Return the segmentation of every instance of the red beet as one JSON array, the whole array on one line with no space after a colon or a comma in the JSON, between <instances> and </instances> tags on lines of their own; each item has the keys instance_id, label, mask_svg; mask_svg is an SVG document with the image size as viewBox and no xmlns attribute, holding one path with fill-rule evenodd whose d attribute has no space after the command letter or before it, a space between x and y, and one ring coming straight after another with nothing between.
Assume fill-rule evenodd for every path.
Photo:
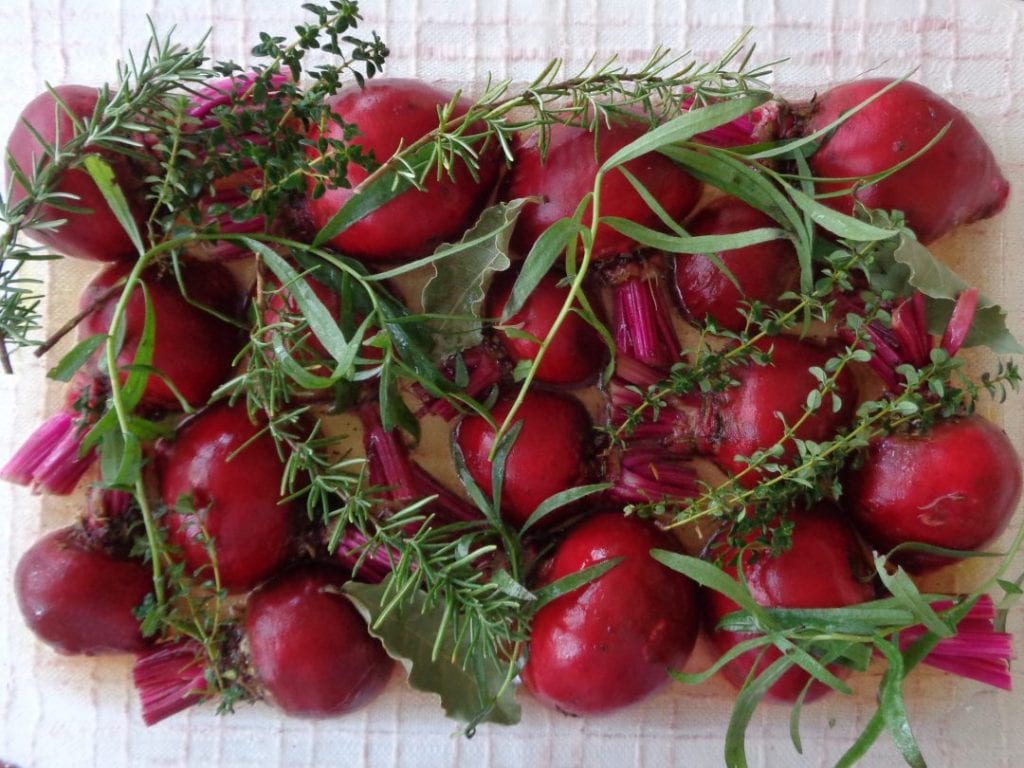
<instances>
[{"instance_id":1,"label":"red beet","mask_svg":"<svg viewBox=\"0 0 1024 768\"><path fill-rule=\"evenodd\" d=\"M214 390L229 375L234 357L241 347L242 335L234 325L187 301L181 292L173 272L152 267L143 274L155 318L155 343L152 365L170 379L187 402L195 407L205 404ZM226 268L214 263L182 262L184 284L192 301L211 308L229 317L242 317L244 298ZM124 318L125 337L118 364L126 367L133 362L145 325L145 303L141 288L135 288L129 301ZM132 265L121 263L108 266L88 284L79 303L83 310L94 304L113 286L128 275ZM120 292L115 290L86 316L78 330L82 337L108 333ZM141 404L145 408L178 411L181 405L171 389L160 376L149 376ZM122 373L122 384L128 374Z\"/></svg>"},{"instance_id":2,"label":"red beet","mask_svg":"<svg viewBox=\"0 0 1024 768\"><path fill-rule=\"evenodd\" d=\"M590 416L580 402L571 396L537 390L528 393L515 418L524 425L506 460L501 506L503 516L508 523L520 527L543 501L554 494L585 483L589 472L586 465L591 428ZM493 492L491 480L492 464L488 457L494 443L495 429L484 419L476 414L465 416L456 427L455 439L473 479L488 495ZM497 403L492 412L495 422L501 424L511 408L512 398L504 398ZM556 513L545 518L546 525L562 518Z\"/></svg>"},{"instance_id":3,"label":"red beet","mask_svg":"<svg viewBox=\"0 0 1024 768\"><path fill-rule=\"evenodd\" d=\"M869 578L872 569L851 528L833 509L820 506L811 512L794 513L791 517L795 524L791 548L773 558L760 551L754 560L753 550L746 549L743 560L744 573L752 596L757 603L765 607L794 608L827 608L848 606L868 601L874 597L874 588ZM750 634L715 629L721 618L740 609L738 605L718 592L703 589L702 594L705 621L708 635L719 654L723 655L736 645L750 638ZM723 674L734 686L741 687L752 669L763 670L780 657L780 652L773 645L763 649L753 649L741 655L723 668ZM784 701L795 701L811 678L804 670L794 666L768 689L767 696ZM806 702L818 699L831 689L815 680L807 693ZM833 664L828 667L835 675L844 676L846 668ZM734 577L737 573L734 566L729 571Z\"/></svg>"},{"instance_id":4,"label":"red beet","mask_svg":"<svg viewBox=\"0 0 1024 768\"><path fill-rule=\"evenodd\" d=\"M65 202L75 207L89 209L87 213L69 213L46 203L33 212L45 221L68 220L54 230L32 230L25 233L58 252L78 258L101 261L111 261L134 257L136 250L84 167L62 171L54 191L77 197ZM14 179L14 166L31 179L37 162L43 158L43 147L33 132L37 133L49 144L53 144L59 136L62 147L76 133L72 119L56 102L53 95L48 91L39 95L25 107L7 143L8 159L7 163L8 177L12 179L10 204L16 204L25 198L26 189ZM125 157L104 152L99 154L114 168L115 180L125 194L137 219L141 221L146 207L141 192L141 175L133 170ZM93 87L77 85L59 85L53 89L77 118L84 119L92 115L98 99L98 90Z\"/></svg>"},{"instance_id":5,"label":"red beet","mask_svg":"<svg viewBox=\"0 0 1024 768\"><path fill-rule=\"evenodd\" d=\"M48 533L23 554L15 571L14 586L18 604L27 625L40 639L62 654L98 654L140 651L148 646L133 612L153 589L151 572L138 561L116 558L89 543L87 535L79 529L69 527Z\"/></svg>"},{"instance_id":6,"label":"red beet","mask_svg":"<svg viewBox=\"0 0 1024 768\"><path fill-rule=\"evenodd\" d=\"M570 714L583 715L609 712L636 702L657 691L668 679L668 670L683 667L692 650L699 627L696 585L688 578L656 562L649 554L653 548L678 549L675 540L643 521L608 512L590 517L571 531L557 549L543 576L549 582L618 556L624 559L599 578L541 608L532 621L528 659L521 676L527 688L544 704Z\"/></svg>"},{"instance_id":7,"label":"red beet","mask_svg":"<svg viewBox=\"0 0 1024 768\"><path fill-rule=\"evenodd\" d=\"M852 212L854 196L869 208L902 210L922 243L931 243L961 225L997 214L1005 205L1010 189L984 139L961 111L923 86L904 80L857 113L826 137L809 162L814 176L860 178L881 172L914 156L949 122L951 127L937 144L909 165L880 182L858 188L854 194L822 199L825 204L847 213ZM893 81L879 78L851 82L827 90L804 108L808 114L802 132L810 133L825 127ZM819 193L847 188L850 182L817 185Z\"/></svg>"},{"instance_id":8,"label":"red beet","mask_svg":"<svg viewBox=\"0 0 1024 768\"><path fill-rule=\"evenodd\" d=\"M408 190L341 232L330 243L347 255L371 262L409 259L425 255L442 242L458 238L485 204L497 179L500 157L493 147L483 149L476 147L481 153L478 179L474 180L464 163L457 164L453 180L447 176L437 179L432 173L425 183L425 191ZM418 81L402 78L371 81L363 87L347 88L331 99L331 109L347 123L357 125L361 134L350 140L383 164L402 146L406 146L438 127L437 109L450 101L452 94ZM352 196L354 187L366 178L368 172L354 163L349 163L347 173L349 187L329 187L321 197L309 199L309 209L316 227L321 229ZM333 139L343 139L343 128L331 123L325 135ZM467 111L470 102L461 101L451 117L459 117ZM320 137L315 130L310 140L315 141ZM314 161L318 154L310 152Z\"/></svg>"},{"instance_id":9,"label":"red beet","mask_svg":"<svg viewBox=\"0 0 1024 768\"><path fill-rule=\"evenodd\" d=\"M305 717L327 717L345 714L369 703L386 685L392 669L392 662L379 642L368 634L365 622L353 605L339 591L347 575L342 569L326 565L312 564L290 569L253 592L248 599L244 626L252 667L269 700L287 714Z\"/></svg>"},{"instance_id":10,"label":"red beet","mask_svg":"<svg viewBox=\"0 0 1024 768\"><path fill-rule=\"evenodd\" d=\"M708 400L704 406L714 408L714 425L710 434L706 432L700 436L706 450L724 470L738 473L747 465L736 460L736 455L747 456L770 447L783 437L787 425L794 425L804 412L807 394L819 384L809 371L812 366L823 367L835 351L827 346L782 336L758 345L762 349L772 348L772 363L766 366L749 363L732 372L740 386L726 390L721 400L713 405ZM847 368L838 379L837 394L841 397L842 407L834 412L829 397L796 432L795 438L819 442L830 439L851 420L857 403L857 384ZM797 456L796 445L788 440L778 461L789 464ZM742 477L745 485L751 486L759 481L758 473L748 473Z\"/></svg>"},{"instance_id":11,"label":"red beet","mask_svg":"<svg viewBox=\"0 0 1024 768\"><path fill-rule=\"evenodd\" d=\"M542 159L537 134L521 139L514 147L515 162L505 181L501 195L503 199L537 196L542 202L523 208L513 236L513 246L525 254L543 231L558 220L572 216L581 200L592 191L599 166L620 149L645 133L648 126L638 120L601 127L595 153L595 135L582 128L559 125L552 126L546 158ZM701 197L702 185L667 158L657 153L650 153L625 164L625 168L649 191L671 218L681 220L691 211ZM618 169L606 175L602 183L600 215L623 217L653 228L661 226L658 218L624 175ZM593 251L594 259L610 258L632 250L637 245L634 241L603 224L599 228ZM583 218L585 227L590 223L589 214Z\"/></svg>"},{"instance_id":12,"label":"red beet","mask_svg":"<svg viewBox=\"0 0 1024 768\"><path fill-rule=\"evenodd\" d=\"M882 552L906 542L920 542L950 549L980 550L995 540L1006 528L1020 501L1022 486L1021 461L1005 432L977 414L941 421L924 433L896 433L873 440L861 465L845 475L843 505L866 538ZM912 571L925 571L954 561L918 551L900 554L897 561Z\"/></svg>"},{"instance_id":13,"label":"red beet","mask_svg":"<svg viewBox=\"0 0 1024 768\"><path fill-rule=\"evenodd\" d=\"M171 543L180 548L185 565L192 570L210 565L206 539L212 539L221 583L227 589L241 591L254 587L285 561L291 529L292 504L280 501L284 466L272 437L251 422L244 408L219 405L200 412L182 424L173 442L162 447L159 458L162 497L169 510L164 520ZM207 569L203 576L213 576Z\"/></svg>"},{"instance_id":14,"label":"red beet","mask_svg":"<svg viewBox=\"0 0 1024 768\"><path fill-rule=\"evenodd\" d=\"M577 313L570 312L549 346L536 374L537 381L553 384L574 384L595 378L607 359L607 348L597 331ZM569 293L568 287L560 286L557 276L547 274L525 301L521 309L503 324L543 341L548 334ZM489 291L486 316L500 317L510 296L515 276L506 273L494 282ZM516 362L533 361L540 346L530 339L510 335L499 331L501 340L510 357Z\"/></svg>"},{"instance_id":15,"label":"red beet","mask_svg":"<svg viewBox=\"0 0 1024 768\"><path fill-rule=\"evenodd\" d=\"M675 283L681 305L692 321L700 324L710 317L719 327L738 332L745 327L745 319L738 311L754 300L773 307L781 295L797 286L799 267L794 247L789 240L774 240L761 244L719 252L713 255L728 269L739 284L739 289L706 254L680 255L675 258ZM731 234L759 228L776 226L776 222L767 215L736 198L722 197L703 208L687 225L687 231L694 236Z\"/></svg>"}]
</instances>

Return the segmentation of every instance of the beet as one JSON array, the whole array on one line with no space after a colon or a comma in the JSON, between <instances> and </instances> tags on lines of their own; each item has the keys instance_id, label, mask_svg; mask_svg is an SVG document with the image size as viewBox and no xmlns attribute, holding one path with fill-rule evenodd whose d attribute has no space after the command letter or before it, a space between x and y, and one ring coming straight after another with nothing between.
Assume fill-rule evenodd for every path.
<instances>
[{"instance_id":1,"label":"beet","mask_svg":"<svg viewBox=\"0 0 1024 768\"><path fill-rule=\"evenodd\" d=\"M620 149L644 134L649 126L637 120L625 123L624 119L609 126L602 124L597 136L583 128L563 125L552 125L546 158L542 158L539 137L535 134L519 139L514 146L514 163L504 182L500 196L505 200L538 196L542 202L523 208L513 235L513 246L522 253L527 252L544 230L557 221L572 216L582 199L592 192L597 172L601 164ZM702 185L666 157L653 152L626 163L624 167L652 194L671 219L681 220L693 209L701 195ZM616 170L605 176L602 183L600 215L622 217L653 228L661 227L659 218L648 206L624 174ZM606 259L632 250L637 246L633 240L602 223L598 229L593 251L593 259ZM583 219L584 226L590 226L589 212Z\"/></svg>"},{"instance_id":2,"label":"beet","mask_svg":"<svg viewBox=\"0 0 1024 768\"><path fill-rule=\"evenodd\" d=\"M675 257L675 285L682 308L693 322L700 324L710 319L723 329L740 332L747 322L739 310L754 300L770 306L776 306L782 294L798 287L799 265L793 244L789 240L779 239L755 245L718 252L714 255L729 271L739 284L738 288L706 254L683 254ZM776 226L776 222L767 215L736 198L722 196L703 208L687 224L687 231L693 236L733 234L753 229Z\"/></svg>"},{"instance_id":3,"label":"beet","mask_svg":"<svg viewBox=\"0 0 1024 768\"><path fill-rule=\"evenodd\" d=\"M1010 189L988 145L966 116L958 109L922 85L904 80L862 109L823 139L820 146L808 160L814 176L863 178L886 170L914 156L950 122L950 128L938 143L913 162L878 183L858 187L853 195L823 198L822 202L844 213L852 213L855 198L869 208L902 210L921 243L933 242L959 226L997 214L1005 205ZM820 94L810 104L796 109L806 113L802 133L810 134L826 126L891 83L891 79L877 78L844 83ZM849 188L850 181L817 185L818 194Z\"/></svg>"},{"instance_id":4,"label":"beet","mask_svg":"<svg viewBox=\"0 0 1024 768\"><path fill-rule=\"evenodd\" d=\"M641 520L612 512L591 516L570 531L543 572L546 583L615 557L623 558L615 567L595 580L543 606L533 618L527 661L521 675L525 685L543 704L574 715L606 713L647 698L669 680L668 670L682 668L692 651L699 627L696 586L689 578L658 563L649 555L652 548L678 550L675 540Z\"/></svg>"},{"instance_id":5,"label":"beet","mask_svg":"<svg viewBox=\"0 0 1024 768\"><path fill-rule=\"evenodd\" d=\"M516 415L516 421L523 421L522 429L506 460L501 507L503 518L514 527L522 526L539 505L550 496L585 483L589 472L587 465L592 424L589 415L581 403L571 396L540 390L529 391ZM457 426L454 438L474 481L488 494L494 492L491 481L492 463L488 457L494 445L495 429L481 416L474 414L463 417ZM510 410L513 400L507 397L498 401L492 411L493 420L500 425ZM544 518L545 524L551 524L570 512L568 507Z\"/></svg>"},{"instance_id":6,"label":"beet","mask_svg":"<svg viewBox=\"0 0 1024 768\"><path fill-rule=\"evenodd\" d=\"M330 244L346 255L372 262L411 259L425 255L442 242L458 238L484 206L497 179L501 156L494 146L476 149L482 154L476 180L462 161L456 164L454 179L444 176L438 180L432 172L427 179L424 191L409 190L385 204L334 237ZM422 82L408 79L376 79L360 87L353 86L340 92L330 100L331 109L343 120L358 127L359 133L350 143L373 155L377 162L384 163L402 146L407 146L438 127L437 108L450 102L451 94ZM322 229L352 196L354 188L367 177L367 171L355 163L349 163L347 173L348 185L331 187L320 197L312 197L313 185L311 181L308 205L315 227ZM332 139L343 139L343 128L332 122L325 135ZM469 101L461 100L453 113L453 119L462 115L469 109ZM310 150L311 161L316 162L317 152ZM310 140L316 141L320 135L315 129Z\"/></svg>"},{"instance_id":7,"label":"beet","mask_svg":"<svg viewBox=\"0 0 1024 768\"><path fill-rule=\"evenodd\" d=\"M90 542L88 535L81 528L69 527L47 533L22 555L15 570L14 587L19 607L27 625L40 639L62 654L81 654L88 655L135 652L145 649L149 643L142 635L134 612L153 590L152 573L139 561L116 558Z\"/></svg>"},{"instance_id":8,"label":"beet","mask_svg":"<svg viewBox=\"0 0 1024 768\"><path fill-rule=\"evenodd\" d=\"M570 312L552 340L536 373L535 379L540 382L561 385L574 384L595 379L608 358L607 348L598 332L576 312ZM503 324L541 340L547 336L569 293L569 287L559 285L559 279L552 274L543 278L518 311ZM511 295L515 274L504 273L495 280L489 291L485 314L489 317L500 317ZM506 351L515 362L533 361L540 346L530 339L508 334L498 329L499 337Z\"/></svg>"},{"instance_id":9,"label":"beet","mask_svg":"<svg viewBox=\"0 0 1024 768\"><path fill-rule=\"evenodd\" d=\"M77 197L65 203L88 211L73 214L45 203L31 212L44 221L67 220L57 229L25 230L27 235L58 252L77 258L100 261L133 260L137 254L135 247L104 199L100 191L84 168L72 168L60 173L53 191ZM37 133L49 144L53 144L59 134L63 146L75 134L72 118L59 106L50 90L39 95L24 108L7 142L7 171L12 183L9 204L17 204L26 197L26 189L14 179L14 166L31 179L36 163L43 157L43 147L32 131ZM141 177L123 156L92 150L110 164L114 172L114 180L124 193L138 224L145 218L146 208L141 187ZM86 119L92 115L99 97L98 88L79 85L58 85L53 90L77 118Z\"/></svg>"},{"instance_id":10,"label":"beet","mask_svg":"<svg viewBox=\"0 0 1024 768\"><path fill-rule=\"evenodd\" d=\"M905 542L919 542L950 549L979 550L993 542L1007 527L1020 501L1022 488L1022 463L1007 435L988 420L976 414L944 420L923 432L900 432L873 439L860 466L845 473L843 504L861 533L882 553ZM956 561L924 552L904 552L896 560L910 571L924 572Z\"/></svg>"},{"instance_id":11,"label":"beet","mask_svg":"<svg viewBox=\"0 0 1024 768\"><path fill-rule=\"evenodd\" d=\"M794 525L791 548L773 557L750 548L743 552L743 569L752 597L760 606L784 608L829 608L853 605L871 600L875 593L870 577L873 570L852 529L833 508L822 505L809 512L795 512L790 515ZM727 615L740 609L738 605L720 593L704 589L701 594L707 634L719 655L723 655L736 645L752 637L750 633L716 630L717 623ZM739 689L753 669L764 670L782 655L775 646L748 650L722 668L723 676ZM795 701L811 678L803 669L793 666L766 691L769 697L785 701ZM813 681L804 701L814 701L827 693L831 688L818 681ZM828 669L842 678L849 669L837 664L829 664ZM735 578L736 566L726 569Z\"/></svg>"},{"instance_id":12,"label":"beet","mask_svg":"<svg viewBox=\"0 0 1024 768\"><path fill-rule=\"evenodd\" d=\"M228 270L215 263L181 261L183 280L192 304L182 295L173 272L156 266L146 269L142 278L148 292L155 320L155 345L151 365L166 376L191 406L204 405L216 387L227 379L235 356L241 347L243 338L238 328L201 307L208 307L230 318L241 318L246 301ZM108 333L120 292L116 290L100 302L105 293L131 271L131 264L119 263L108 266L91 280L79 301L83 311L99 302L78 327L81 338ZM127 366L133 362L145 325L145 303L141 287L137 287L129 299L123 322L125 330L124 343L118 358L118 365ZM161 377L152 375L148 380L140 406L150 409L179 411L181 406L173 391ZM100 377L96 362L91 368ZM121 374L122 382L128 377L126 372Z\"/></svg>"},{"instance_id":13,"label":"beet","mask_svg":"<svg viewBox=\"0 0 1024 768\"><path fill-rule=\"evenodd\" d=\"M382 691L390 677L393 665L380 643L368 634L365 622L356 609L339 591L347 575L341 568L320 564L309 564L290 569L255 590L248 598L244 626L252 668L269 700L286 714L304 717L329 717L348 713L365 705Z\"/></svg>"},{"instance_id":14,"label":"beet","mask_svg":"<svg viewBox=\"0 0 1024 768\"><path fill-rule=\"evenodd\" d=\"M283 563L287 556L294 505L282 501L282 480L285 468L272 437L250 421L244 407L217 405L198 413L184 422L171 443L161 446L158 463L162 498L169 511L164 519L171 544L180 548L182 560L192 570L211 565L206 538L212 539L221 585L229 590L242 591L254 587ZM213 576L207 568L202 574L205 579Z\"/></svg>"}]
</instances>

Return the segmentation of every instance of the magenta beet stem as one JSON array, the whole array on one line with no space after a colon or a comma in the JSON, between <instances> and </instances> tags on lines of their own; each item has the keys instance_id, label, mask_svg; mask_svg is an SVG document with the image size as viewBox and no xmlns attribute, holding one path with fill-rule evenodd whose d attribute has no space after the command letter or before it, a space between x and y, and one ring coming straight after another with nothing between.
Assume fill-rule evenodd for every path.
<instances>
[{"instance_id":1,"label":"magenta beet stem","mask_svg":"<svg viewBox=\"0 0 1024 768\"><path fill-rule=\"evenodd\" d=\"M139 655L133 668L133 680L140 697L143 719L147 726L153 725L177 713L204 701L209 695L209 685L205 676L207 665L206 656L201 644L189 639L167 644Z\"/></svg>"},{"instance_id":2,"label":"magenta beet stem","mask_svg":"<svg viewBox=\"0 0 1024 768\"><path fill-rule=\"evenodd\" d=\"M72 492L83 475L95 461L95 451L91 450L84 456L80 455L83 432L80 427L81 419L75 411L61 411L50 417L31 434L14 455L0 471L0 479L26 486L31 486L34 493L66 495Z\"/></svg>"},{"instance_id":3,"label":"magenta beet stem","mask_svg":"<svg viewBox=\"0 0 1024 768\"><path fill-rule=\"evenodd\" d=\"M371 550L367 547L368 539L359 531L353 528L348 528L338 544L333 556L336 561L346 567L354 577L363 582L375 584L380 583L391 572L399 557L397 553L393 553L383 546Z\"/></svg>"},{"instance_id":4,"label":"magenta beet stem","mask_svg":"<svg viewBox=\"0 0 1024 768\"><path fill-rule=\"evenodd\" d=\"M667 368L680 359L681 348L666 306L666 300L657 277L638 276L625 280L614 287L615 326L615 339L617 349L644 364L661 368Z\"/></svg>"},{"instance_id":5,"label":"magenta beet stem","mask_svg":"<svg viewBox=\"0 0 1024 768\"><path fill-rule=\"evenodd\" d=\"M870 364L891 392L900 390L902 378L896 368L907 363L919 369L929 364L937 341L928 331L924 295L917 291L912 297L901 302L891 311L892 323L889 329L877 321L870 322L864 330L874 350ZM975 287L962 292L958 298L939 345L949 356L954 356L962 346L970 330L976 310L979 293ZM849 328L841 330L841 335L848 343L852 343L856 337Z\"/></svg>"},{"instance_id":6,"label":"magenta beet stem","mask_svg":"<svg viewBox=\"0 0 1024 768\"><path fill-rule=\"evenodd\" d=\"M994 630L995 606L990 596L983 595L958 625L956 635L940 639L923 662L951 673L1008 691L1012 690L1012 680L1009 669L1010 660L1015 658L1011 634ZM917 626L900 632L900 646L904 649L926 633L925 627ZM950 607L953 603L945 601L933 604L933 609L942 610Z\"/></svg>"},{"instance_id":7,"label":"magenta beet stem","mask_svg":"<svg viewBox=\"0 0 1024 768\"><path fill-rule=\"evenodd\" d=\"M638 504L658 502L678 503L694 497L699 489L696 472L692 466L657 449L630 447L625 450L619 458L618 467L610 473L613 486L608 495L620 502Z\"/></svg>"},{"instance_id":8,"label":"magenta beet stem","mask_svg":"<svg viewBox=\"0 0 1024 768\"><path fill-rule=\"evenodd\" d=\"M385 431L380 420L379 407L372 402L359 407L359 414L364 430L363 439L371 483L385 489L384 494L387 499L403 506L430 496L438 496L426 510L437 522L446 523L480 519L480 515L467 503L447 489L437 480L410 458L397 430Z\"/></svg>"},{"instance_id":9,"label":"magenta beet stem","mask_svg":"<svg viewBox=\"0 0 1024 768\"><path fill-rule=\"evenodd\" d=\"M462 357L468 376L466 384L462 389L468 397L479 400L483 394L500 381L503 375L502 364L490 352L478 346L464 351ZM428 414L450 421L458 415L458 410L447 400L433 397L420 386L416 384L416 394L424 404L417 414L418 418ZM448 378L453 379L452 364L445 365Z\"/></svg>"}]
</instances>

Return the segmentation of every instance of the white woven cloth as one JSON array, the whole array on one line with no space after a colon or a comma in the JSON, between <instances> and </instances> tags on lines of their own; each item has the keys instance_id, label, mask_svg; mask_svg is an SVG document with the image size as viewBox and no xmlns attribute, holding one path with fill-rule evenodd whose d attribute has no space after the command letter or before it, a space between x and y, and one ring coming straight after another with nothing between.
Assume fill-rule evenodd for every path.
<instances>
[{"instance_id":1,"label":"white woven cloth","mask_svg":"<svg viewBox=\"0 0 1024 768\"><path fill-rule=\"evenodd\" d=\"M457 84L480 82L489 74L527 81L552 57L563 57L569 70L615 55L628 64L641 62L658 43L711 60L749 26L761 60L789 59L777 67L776 88L796 96L869 70L898 75L916 69L915 77L969 111L993 146L1016 190L1004 215L946 239L935 250L991 296L1012 309L1011 325L1024 338L1024 2L1013 0L371 0L363 3L364 29L376 28L392 49L389 72ZM143 728L125 660L65 659L37 643L22 625L10 587L17 557L41 531L65 524L74 516L77 499L41 505L24 491L0 483L0 759L21 766L200 766L210 768L317 765L497 768L501 766L718 766L733 690L718 680L693 690L677 686L618 716L588 719L568 719L524 701L524 722L516 728L483 727L471 742L459 737L429 696L408 692L397 678L387 693L363 713L325 723L285 719L264 706L244 707L233 717L217 717L210 708L195 709L152 728ZM0 137L7 136L19 109L47 82L99 83L114 76L114 59L142 46L147 36L147 12L161 31L176 25L178 40L195 41L210 27L213 57L243 60L260 30L287 35L303 15L297 0L0 0L5 79L0 86ZM931 766L1018 766L1024 746L1024 700L925 671L907 686L912 716ZM804 712L804 756L796 756L789 741L786 708L763 708L750 726L750 762L757 766L830 765L871 715L876 676L858 681L856 698L831 697ZM43 382L44 364L22 355L16 376L0 376L0 461L60 400L60 389ZM81 265L59 264L51 270L48 315L54 323L67 316L86 273ZM1020 448L1024 442L1024 405L1019 397L997 415ZM901 761L884 739L866 765L898 765ZM708 660L699 650L693 668Z\"/></svg>"}]
</instances>

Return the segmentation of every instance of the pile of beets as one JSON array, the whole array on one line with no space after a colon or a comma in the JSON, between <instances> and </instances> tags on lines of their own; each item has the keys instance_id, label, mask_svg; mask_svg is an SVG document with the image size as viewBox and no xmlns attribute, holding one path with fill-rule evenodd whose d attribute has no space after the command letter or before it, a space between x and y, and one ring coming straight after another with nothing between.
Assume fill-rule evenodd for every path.
<instances>
[{"instance_id":1,"label":"pile of beets","mask_svg":"<svg viewBox=\"0 0 1024 768\"><path fill-rule=\"evenodd\" d=\"M720 654L750 636L716 627L737 605L650 558L652 548L682 551L681 542L649 520L622 514L628 505L665 499L684 502L700 489L695 459L725 475L743 470L737 458L770 448L802 413L814 375L842 344L838 327L826 338L775 337L761 344L772 364L742 363L732 371L735 387L681 396L635 426L624 450L604 452L600 427L617 425L637 403L637 392L664 377L683 352L678 329L691 322L740 332L750 302L779 307L800 279L796 253L787 239L707 255L656 254L602 223L597 229L588 295L614 337L614 375L599 383L612 353L600 334L576 312L570 314L551 343L516 414L522 428L506 459L500 509L506 524L519 529L546 498L580 485L606 481L611 489L546 516L528 533L545 553L526 586L536 588L610 558L622 558L609 572L542 607L534 616L520 680L539 701L579 716L616 710L650 695L686 663L701 629ZM350 712L383 690L393 663L340 589L349 578L379 582L387 573L387 558L357 558L353 531L332 554L296 499L281 499L286 457L242 405L209 399L233 373L254 312L268 322L293 308L284 289L260 302L237 249L209 249L185 261L179 274L156 262L143 275L156 325L153 369L136 409L148 417L175 420L184 400L196 410L147 448L147 481L166 543L188 572L217 574L218 586L234 594L238 619L222 651L243 673L247 690L292 715L322 717ZM1021 497L1021 463L1005 433L979 414L947 417L925 433L907 429L876 439L843 477L843 495L834 502L791 511L792 547L778 556L725 556L733 574L741 565L752 595L761 605L798 608L851 606L877 596L871 553L914 541L958 550L985 548L1007 527ZM133 548L138 510L130 494L91 487L79 522L47 534L20 557L14 587L25 621L42 641L67 654L134 653L145 718L152 723L204 698L213 674L194 645L143 635L137 616L154 599L150 568ZM822 139L808 161L814 176L845 181L819 184L818 193L833 192L909 159L949 123L939 143L892 176L821 201L849 214L856 199L869 208L899 209L924 244L1001 210L1010 190L983 138L960 111L920 85L901 81ZM522 257L552 224L573 214L604 160L650 128L624 118L592 134L582 127L554 126L544 156L535 134L517 137L508 163L496 144L480 148L480 166L405 192L332 238L329 247L374 269L421 257L458 238L490 203L528 197L511 238L514 255ZM490 420L411 390L426 429L447 429L475 483L490 493L495 432L519 392L510 372L534 358L569 293L557 269L542 280L513 316L487 326L484 343L463 353L467 394L490 404ZM48 249L104 264L81 295L81 338L107 332L115 302L138 253L86 172L70 169L59 183L89 213L41 212L67 222L39 236ZM109 374L97 354L72 381L65 410L48 420L3 467L2 477L45 493L67 494L83 485L96 451L80 451L81 435L105 411ZM966 292L942 342L928 335L919 296L893 306L891 326L878 326L872 370L843 374L836 385L844 407L820 409L800 426L797 438L826 441L850 424L863 383L898 393L900 363L925 364L936 344L955 354L970 323L975 293ZM360 132L353 140L380 160L437 127L437 110L451 95L423 82L386 78L337 93L330 107ZM384 430L373 399L357 406L371 478L382 487L381 513L430 495L439 520L479 519L461 488L448 488L417 462L405 433ZM665 156L650 153L624 166L692 236L735 233L776 224L761 211L706 187ZM785 105L757 127L783 137L812 134L890 83L875 78L839 85L802 104ZM368 172L352 163L347 184L305 196L280 222L222 222L226 232L284 231L290 238L308 238L330 221ZM7 145L11 162L32 169L43 139L72 135L73 125L47 92L29 104ZM662 223L623 172L604 178L600 213L658 228ZM136 158L104 154L140 222L149 214ZM120 365L129 366L143 337L146 305L139 290L128 301ZM257 168L219 184L208 203L232 203L260 187ZM502 318L515 278L515 268L490 282L483 317ZM54 90L77 116L91 115L98 92L85 86L62 86ZM722 670L737 685L773 657L750 651ZM793 701L809 683L797 668L773 685L771 695ZM909 553L899 562L914 574L949 565L940 555ZM196 119L201 124L232 84L196 97ZM339 295L312 279L310 284L329 311L341 312ZM311 371L326 353L315 339L306 346ZM792 461L796 446L787 443L778 461ZM432 456L434 467L453 457Z\"/></svg>"}]
</instances>

